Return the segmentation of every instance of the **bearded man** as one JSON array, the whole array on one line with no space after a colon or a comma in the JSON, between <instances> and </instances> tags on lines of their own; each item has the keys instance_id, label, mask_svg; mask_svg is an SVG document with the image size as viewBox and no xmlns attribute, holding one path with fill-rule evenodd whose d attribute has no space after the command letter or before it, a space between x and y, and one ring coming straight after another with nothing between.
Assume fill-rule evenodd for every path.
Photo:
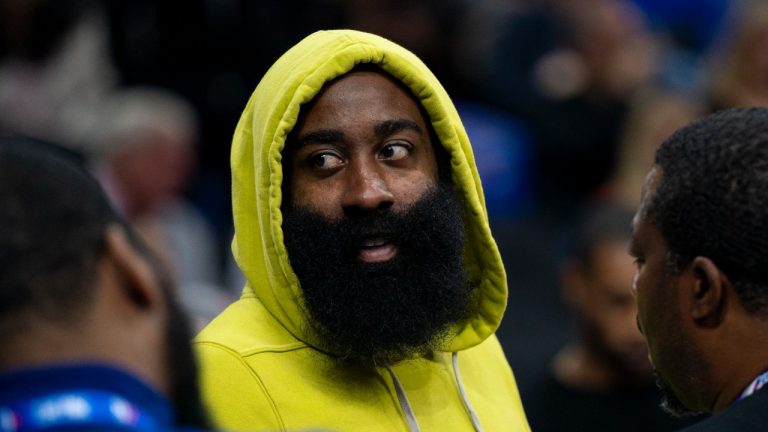
<instances>
[{"instance_id":1,"label":"bearded man","mask_svg":"<svg viewBox=\"0 0 768 432\"><path fill-rule=\"evenodd\" d=\"M241 299L222 313L195 339L203 369L203 390L216 421L224 428L250 430L295 430L318 427L334 430L404 431L433 430L529 430L513 376L494 334L505 308L507 291L504 269L488 225L483 196L469 141L448 95L427 67L410 52L380 37L355 31L325 31L312 34L283 55L264 76L247 106L236 129L232 150L234 226L233 254L248 280Z\"/></svg>"}]
</instances>

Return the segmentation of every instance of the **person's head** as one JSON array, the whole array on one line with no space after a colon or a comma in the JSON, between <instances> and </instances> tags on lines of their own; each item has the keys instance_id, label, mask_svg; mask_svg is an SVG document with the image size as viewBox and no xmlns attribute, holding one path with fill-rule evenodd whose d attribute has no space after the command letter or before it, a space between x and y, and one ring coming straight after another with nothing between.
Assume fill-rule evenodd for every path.
<instances>
[{"instance_id":1,"label":"person's head","mask_svg":"<svg viewBox=\"0 0 768 432\"><path fill-rule=\"evenodd\" d=\"M496 244L491 236L481 188L469 141L457 112L445 90L423 62L403 48L378 36L349 29L315 32L286 52L265 74L244 111L234 135L231 159L235 229L233 253L248 282L244 292L256 298L287 331L311 346L339 358L363 364L387 364L435 351L457 351L476 346L492 334L499 325L506 302L506 279Z\"/></svg>"},{"instance_id":2,"label":"person's head","mask_svg":"<svg viewBox=\"0 0 768 432\"><path fill-rule=\"evenodd\" d=\"M581 90L589 92L591 96L609 100L626 98L642 85L650 81L656 69L657 46L647 26L646 18L634 2L626 0L567 0L557 2L564 28L567 46L581 67L573 70L586 75ZM552 85L556 87L558 82L554 81Z\"/></svg>"},{"instance_id":3,"label":"person's head","mask_svg":"<svg viewBox=\"0 0 768 432\"><path fill-rule=\"evenodd\" d=\"M20 138L0 138L0 287L0 336L5 346L0 355L0 371L75 363L106 364L127 370L172 399L180 424L205 424L197 389L196 368L189 345L190 336L185 319L174 299L166 274L112 208L98 184L84 169L76 157L59 147Z\"/></svg>"},{"instance_id":4,"label":"person's head","mask_svg":"<svg viewBox=\"0 0 768 432\"><path fill-rule=\"evenodd\" d=\"M440 146L422 107L407 87L376 67L364 65L326 84L315 98L303 106L297 123L286 142L284 194L286 198L283 204L285 242L291 263L302 285L305 312L311 317L310 326L325 348L348 360L387 364L437 349L450 325L464 318L468 309L471 290L461 262L464 231L460 205L447 175L438 175L450 171L445 150Z\"/></svg>"},{"instance_id":5,"label":"person's head","mask_svg":"<svg viewBox=\"0 0 768 432\"><path fill-rule=\"evenodd\" d=\"M765 367L760 350L744 350L745 346L764 343L765 325L768 313L768 235L764 228L768 222L768 110L754 108L723 111L697 120L673 134L660 148L643 190L642 201L635 218L631 253L636 257L637 271L633 285L638 301L638 323L648 343L651 358L666 396L665 405L672 412L718 411L722 409Z\"/></svg>"},{"instance_id":6,"label":"person's head","mask_svg":"<svg viewBox=\"0 0 768 432\"><path fill-rule=\"evenodd\" d=\"M190 104L181 98L165 90L150 88L134 88L119 92L111 96L102 113L102 120L92 138L95 149L105 161L114 175L125 212L130 216L136 216L153 211L177 197L184 191L195 166L195 145L197 141L197 126L195 114Z\"/></svg>"},{"instance_id":7,"label":"person's head","mask_svg":"<svg viewBox=\"0 0 768 432\"><path fill-rule=\"evenodd\" d=\"M621 377L622 381L615 386L643 385L652 377L645 343L636 325L636 302L629 289L634 273L633 259L627 254L631 232L632 211L616 204L604 203L594 205L586 211L576 238L573 253L563 272L562 283L563 297L577 314L583 346L613 376Z\"/></svg>"}]
</instances>

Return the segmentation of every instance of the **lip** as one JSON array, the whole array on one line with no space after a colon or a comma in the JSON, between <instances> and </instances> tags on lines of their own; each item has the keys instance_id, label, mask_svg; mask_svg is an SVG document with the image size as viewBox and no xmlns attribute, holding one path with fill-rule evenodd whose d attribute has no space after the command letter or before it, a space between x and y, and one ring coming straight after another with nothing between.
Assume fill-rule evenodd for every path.
<instances>
[{"instance_id":1,"label":"lip","mask_svg":"<svg viewBox=\"0 0 768 432\"><path fill-rule=\"evenodd\" d=\"M393 258L397 252L397 247L393 244L381 238L373 238L364 241L359 253L359 258L364 262L371 263L384 262Z\"/></svg>"}]
</instances>

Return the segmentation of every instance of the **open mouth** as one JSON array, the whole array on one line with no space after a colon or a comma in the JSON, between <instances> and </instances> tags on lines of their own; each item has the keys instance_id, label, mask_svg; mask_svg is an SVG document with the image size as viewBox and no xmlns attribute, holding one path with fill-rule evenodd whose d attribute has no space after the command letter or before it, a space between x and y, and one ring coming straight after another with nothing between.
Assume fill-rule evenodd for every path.
<instances>
[{"instance_id":1,"label":"open mouth","mask_svg":"<svg viewBox=\"0 0 768 432\"><path fill-rule=\"evenodd\" d=\"M381 237L374 237L364 240L362 243L359 254L359 258L364 262L372 263L388 261L396 255L397 251L397 247L392 243Z\"/></svg>"}]
</instances>

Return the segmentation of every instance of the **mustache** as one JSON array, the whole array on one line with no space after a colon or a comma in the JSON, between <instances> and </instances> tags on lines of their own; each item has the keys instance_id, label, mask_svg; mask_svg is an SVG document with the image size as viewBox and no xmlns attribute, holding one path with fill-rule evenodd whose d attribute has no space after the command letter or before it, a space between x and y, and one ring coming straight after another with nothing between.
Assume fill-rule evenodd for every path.
<instances>
[{"instance_id":1,"label":"mustache","mask_svg":"<svg viewBox=\"0 0 768 432\"><path fill-rule=\"evenodd\" d=\"M407 213L398 213L390 208L384 209L377 209L363 215L351 217L345 216L340 220L329 223L329 225L332 229L347 233L349 242L356 243L367 238L374 237L384 237L388 240L393 241L401 240L404 236L403 229L408 219Z\"/></svg>"},{"instance_id":2,"label":"mustache","mask_svg":"<svg viewBox=\"0 0 768 432\"><path fill-rule=\"evenodd\" d=\"M289 237L313 238L317 241L332 245L335 253L348 258L355 257L366 240L380 239L400 247L404 247L416 252L432 253L430 251L456 247L456 243L463 243L464 234L460 208L454 198L449 198L453 192L446 186L441 185L429 191L417 202L402 210L394 210L390 207L374 209L366 212L343 216L339 219L329 219L303 206L291 205L286 211L286 216L293 220L299 218L305 221L301 224L290 223L291 229L303 231ZM441 235L430 235L428 227L443 227ZM446 202L452 203L446 208ZM446 219L453 220L446 224Z\"/></svg>"}]
</instances>

